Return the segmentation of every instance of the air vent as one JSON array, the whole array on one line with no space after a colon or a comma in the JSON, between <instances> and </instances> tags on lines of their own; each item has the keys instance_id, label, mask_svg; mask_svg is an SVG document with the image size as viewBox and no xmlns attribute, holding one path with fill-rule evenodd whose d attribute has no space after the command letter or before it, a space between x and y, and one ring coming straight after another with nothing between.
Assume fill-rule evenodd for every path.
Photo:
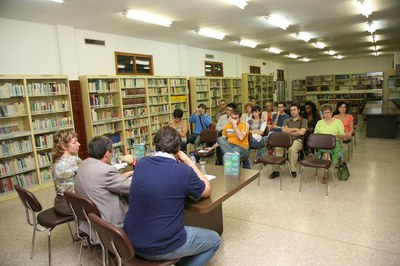
<instances>
[{"instance_id":1,"label":"air vent","mask_svg":"<svg viewBox=\"0 0 400 266\"><path fill-rule=\"evenodd\" d=\"M210 54L206 54L205 57L208 59L214 59L214 55Z\"/></svg>"},{"instance_id":2,"label":"air vent","mask_svg":"<svg viewBox=\"0 0 400 266\"><path fill-rule=\"evenodd\" d=\"M266 66L266 62L262 62L262 65Z\"/></svg>"},{"instance_id":3,"label":"air vent","mask_svg":"<svg viewBox=\"0 0 400 266\"><path fill-rule=\"evenodd\" d=\"M105 46L105 41L101 40L87 39L85 39L85 43L88 44L96 45Z\"/></svg>"}]
</instances>

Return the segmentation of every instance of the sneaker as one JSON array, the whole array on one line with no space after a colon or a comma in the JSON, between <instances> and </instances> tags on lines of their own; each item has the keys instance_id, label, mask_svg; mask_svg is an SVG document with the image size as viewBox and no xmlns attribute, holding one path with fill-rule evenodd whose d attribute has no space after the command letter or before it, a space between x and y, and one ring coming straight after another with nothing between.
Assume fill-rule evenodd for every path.
<instances>
[{"instance_id":1,"label":"sneaker","mask_svg":"<svg viewBox=\"0 0 400 266\"><path fill-rule=\"evenodd\" d=\"M280 173L275 171L271 173L269 177L271 179L275 179L273 178L279 177Z\"/></svg>"},{"instance_id":2,"label":"sneaker","mask_svg":"<svg viewBox=\"0 0 400 266\"><path fill-rule=\"evenodd\" d=\"M292 178L296 178L297 177L297 173L294 171L295 172L291 172L291 174Z\"/></svg>"}]
</instances>

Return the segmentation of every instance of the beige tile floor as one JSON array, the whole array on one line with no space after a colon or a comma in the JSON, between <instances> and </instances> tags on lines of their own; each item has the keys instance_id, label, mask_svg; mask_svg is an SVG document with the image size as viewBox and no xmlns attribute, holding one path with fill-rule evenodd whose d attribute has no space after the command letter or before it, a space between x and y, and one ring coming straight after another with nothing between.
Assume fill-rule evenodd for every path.
<instances>
[{"instance_id":1,"label":"beige tile floor","mask_svg":"<svg viewBox=\"0 0 400 266\"><path fill-rule=\"evenodd\" d=\"M400 265L400 163L399 159L400 139L367 139L362 136L365 132L359 134L358 148L350 165L351 177L347 182L337 182L337 187L329 186L329 197L325 196L324 185L314 180L311 170L309 182L303 185L302 193L298 192L298 177L293 183L289 180L287 169L283 170L283 190L279 191L279 179L267 179L270 171L268 167L262 171L260 187L254 182L223 203L224 222L223 244L209 265ZM35 259L29 260L31 230L25 223L25 218L21 203L17 199L0 203L0 265L47 265L47 237L42 232L37 235ZM78 250L78 243L72 244L67 225L55 229L53 233L53 265L76 265ZM35 193L45 207L51 206L54 195L52 188ZM86 251L83 255L83 265L99 265L95 252L91 254Z\"/></svg>"}]
</instances>

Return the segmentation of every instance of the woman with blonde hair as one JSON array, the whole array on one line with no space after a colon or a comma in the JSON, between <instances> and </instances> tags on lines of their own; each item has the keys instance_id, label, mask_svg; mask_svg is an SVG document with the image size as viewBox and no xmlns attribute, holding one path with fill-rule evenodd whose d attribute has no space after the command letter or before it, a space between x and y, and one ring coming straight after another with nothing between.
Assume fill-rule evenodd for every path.
<instances>
[{"instance_id":1,"label":"woman with blonde hair","mask_svg":"<svg viewBox=\"0 0 400 266\"><path fill-rule=\"evenodd\" d=\"M253 107L252 103L246 103L244 107L245 107L245 113L242 114L240 120L244 122L248 123L248 121L252 119L252 107Z\"/></svg>"},{"instance_id":2,"label":"woman with blonde hair","mask_svg":"<svg viewBox=\"0 0 400 266\"><path fill-rule=\"evenodd\" d=\"M52 168L52 174L56 192L56 196L54 202L55 211L61 215L73 215L72 211L64 198L64 191L74 192L75 184L75 177L79 164L83 161L77 156L80 145L77 134L71 129L62 129L55 133L54 138L54 144L52 154L52 159L53 163Z\"/></svg>"}]
</instances>

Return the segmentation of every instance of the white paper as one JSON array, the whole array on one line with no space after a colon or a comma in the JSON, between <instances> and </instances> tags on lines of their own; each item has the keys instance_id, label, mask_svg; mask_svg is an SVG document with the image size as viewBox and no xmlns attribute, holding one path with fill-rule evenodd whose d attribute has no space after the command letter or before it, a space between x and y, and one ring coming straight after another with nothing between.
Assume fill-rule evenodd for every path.
<instances>
[{"instance_id":1,"label":"white paper","mask_svg":"<svg viewBox=\"0 0 400 266\"><path fill-rule=\"evenodd\" d=\"M202 149L200 150L199 150L196 152L202 153L206 153L208 152Z\"/></svg>"},{"instance_id":2,"label":"white paper","mask_svg":"<svg viewBox=\"0 0 400 266\"><path fill-rule=\"evenodd\" d=\"M119 170L123 168L127 167L127 163L120 163L112 165Z\"/></svg>"},{"instance_id":3,"label":"white paper","mask_svg":"<svg viewBox=\"0 0 400 266\"><path fill-rule=\"evenodd\" d=\"M208 180L212 180L213 179L217 177L214 175L205 174L205 175Z\"/></svg>"}]
</instances>

